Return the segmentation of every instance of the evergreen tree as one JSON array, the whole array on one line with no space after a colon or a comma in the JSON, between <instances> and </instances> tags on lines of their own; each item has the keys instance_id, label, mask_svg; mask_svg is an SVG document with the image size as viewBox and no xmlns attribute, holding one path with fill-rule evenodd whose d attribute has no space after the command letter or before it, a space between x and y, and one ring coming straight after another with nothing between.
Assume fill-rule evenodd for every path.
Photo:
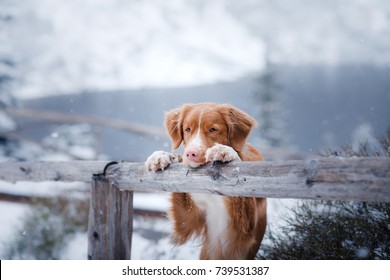
<instances>
[{"instance_id":1,"label":"evergreen tree","mask_svg":"<svg viewBox=\"0 0 390 280\"><path fill-rule=\"evenodd\" d=\"M14 102L11 92L13 83L16 77L16 71L14 58L12 54L11 46L9 45L10 39L7 30L9 30L13 20L13 16L10 9L4 2L0 2L0 107L3 107L9 105Z\"/></svg>"},{"instance_id":2,"label":"evergreen tree","mask_svg":"<svg viewBox=\"0 0 390 280\"><path fill-rule=\"evenodd\" d=\"M0 109L3 109L9 106L15 106L16 101L12 94L13 85L16 75L15 63L12 54L7 31L13 20L13 16L6 3L0 1ZM16 122L4 112L0 110L0 155L7 155L9 147L15 141L13 141L7 137L7 132L14 130L16 127Z\"/></svg>"},{"instance_id":3,"label":"evergreen tree","mask_svg":"<svg viewBox=\"0 0 390 280\"><path fill-rule=\"evenodd\" d=\"M270 147L279 147L287 145L285 135L283 132L285 124L284 123L284 112L280 94L281 90L281 85L278 83L276 70L272 64L268 63L266 68L260 77L256 80L257 84L254 94L258 115L257 119L261 137L265 140Z\"/></svg>"}]
</instances>

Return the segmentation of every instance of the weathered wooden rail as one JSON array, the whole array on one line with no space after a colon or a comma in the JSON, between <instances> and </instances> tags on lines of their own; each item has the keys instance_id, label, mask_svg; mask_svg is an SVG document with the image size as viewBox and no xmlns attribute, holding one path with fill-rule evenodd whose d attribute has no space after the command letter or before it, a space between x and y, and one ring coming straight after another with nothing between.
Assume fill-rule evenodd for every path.
<instances>
[{"instance_id":1,"label":"weathered wooden rail","mask_svg":"<svg viewBox=\"0 0 390 280\"><path fill-rule=\"evenodd\" d=\"M130 259L131 255L132 222L133 208L133 191L168 192L197 192L233 196L243 196L281 198L319 199L332 200L352 200L376 202L390 202L390 158L340 158L336 157L277 162L234 162L227 164L211 163L196 169L186 168L180 164L174 164L162 172L150 173L145 171L143 163L121 163L110 166L103 175L102 171L107 163L103 162L6 162L0 163L0 179L8 181L92 181L88 236L89 241L88 250L89 259Z\"/></svg>"}]
</instances>

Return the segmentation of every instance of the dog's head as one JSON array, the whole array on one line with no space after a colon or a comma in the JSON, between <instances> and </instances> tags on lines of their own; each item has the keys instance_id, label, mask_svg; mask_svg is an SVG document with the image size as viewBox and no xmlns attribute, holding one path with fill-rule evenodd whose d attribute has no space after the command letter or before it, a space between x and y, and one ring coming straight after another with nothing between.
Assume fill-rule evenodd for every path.
<instances>
[{"instance_id":1,"label":"dog's head","mask_svg":"<svg viewBox=\"0 0 390 280\"><path fill-rule=\"evenodd\" d=\"M192 167L196 167L206 163L205 154L206 150L217 143L230 146L240 153L252 128L256 123L254 119L247 114L236 108L230 105L225 104L204 103L200 104L186 104L165 114L165 125L172 140L173 149L177 149L183 142L185 148L183 159L183 163Z\"/></svg>"}]
</instances>

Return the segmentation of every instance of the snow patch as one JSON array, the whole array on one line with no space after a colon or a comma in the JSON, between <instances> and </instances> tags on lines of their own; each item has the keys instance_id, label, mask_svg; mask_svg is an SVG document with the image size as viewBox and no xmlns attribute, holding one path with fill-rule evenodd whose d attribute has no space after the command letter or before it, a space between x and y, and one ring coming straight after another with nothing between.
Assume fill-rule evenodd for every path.
<instances>
[{"instance_id":1,"label":"snow patch","mask_svg":"<svg viewBox=\"0 0 390 280\"><path fill-rule=\"evenodd\" d=\"M170 195L167 193L155 194L141 193L135 192L137 193L134 193L133 203L133 207L137 209L143 209L154 210L158 211L167 212L167 211L169 207L169 199Z\"/></svg>"},{"instance_id":2,"label":"snow patch","mask_svg":"<svg viewBox=\"0 0 390 280\"><path fill-rule=\"evenodd\" d=\"M3 112L0 112L0 133L15 130L16 128L16 123L8 116Z\"/></svg>"},{"instance_id":3,"label":"snow patch","mask_svg":"<svg viewBox=\"0 0 390 280\"><path fill-rule=\"evenodd\" d=\"M61 259L68 260L85 260L89 257L87 256L88 238L87 233L85 233L77 232L64 250L61 255Z\"/></svg>"},{"instance_id":4,"label":"snow patch","mask_svg":"<svg viewBox=\"0 0 390 280\"><path fill-rule=\"evenodd\" d=\"M352 146L353 150L358 151L359 151L360 144L361 145L366 143L372 147L377 145L378 141L376 139L373 135L376 135L372 132L374 131L371 125L371 124L365 122L360 125L353 131L352 138Z\"/></svg>"}]
</instances>

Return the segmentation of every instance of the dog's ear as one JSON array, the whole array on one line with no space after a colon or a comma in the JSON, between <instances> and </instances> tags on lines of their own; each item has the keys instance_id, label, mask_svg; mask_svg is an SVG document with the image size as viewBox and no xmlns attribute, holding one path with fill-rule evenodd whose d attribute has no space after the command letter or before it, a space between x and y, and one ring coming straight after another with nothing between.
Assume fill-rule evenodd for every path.
<instances>
[{"instance_id":1,"label":"dog's ear","mask_svg":"<svg viewBox=\"0 0 390 280\"><path fill-rule=\"evenodd\" d=\"M225 108L225 116L227 119L228 131L228 135L229 145L233 147L237 152L240 152L245 143L248 136L252 129L256 125L256 121L246 113L230 105L223 105Z\"/></svg>"},{"instance_id":2,"label":"dog's ear","mask_svg":"<svg viewBox=\"0 0 390 280\"><path fill-rule=\"evenodd\" d=\"M165 114L165 126L171 138L172 142L172 147L174 150L178 148L181 144L183 140L182 123L182 118L183 112L182 108L177 108L170 111Z\"/></svg>"}]
</instances>

